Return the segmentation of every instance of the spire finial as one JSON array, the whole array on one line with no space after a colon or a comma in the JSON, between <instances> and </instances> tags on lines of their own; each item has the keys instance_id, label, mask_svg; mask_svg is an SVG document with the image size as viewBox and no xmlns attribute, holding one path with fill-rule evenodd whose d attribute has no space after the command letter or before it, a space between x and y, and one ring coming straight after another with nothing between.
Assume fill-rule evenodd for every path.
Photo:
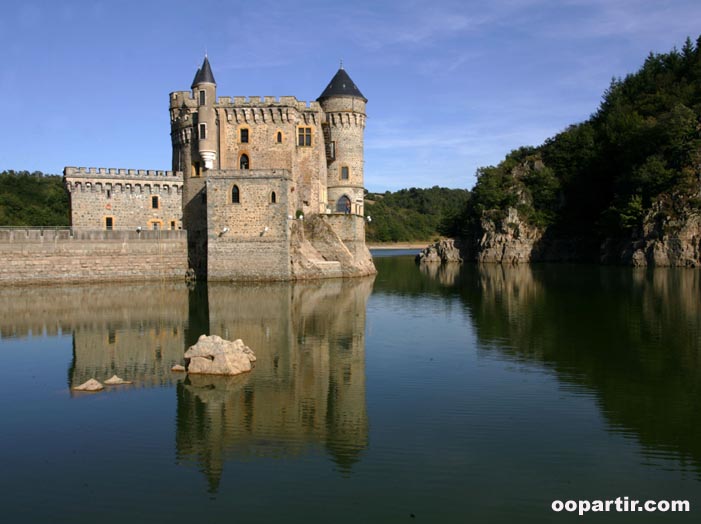
<instances>
[{"instance_id":1,"label":"spire finial","mask_svg":"<svg viewBox=\"0 0 701 524\"><path fill-rule=\"evenodd\" d=\"M340 59L340 69L343 69L343 59Z\"/></svg>"}]
</instances>

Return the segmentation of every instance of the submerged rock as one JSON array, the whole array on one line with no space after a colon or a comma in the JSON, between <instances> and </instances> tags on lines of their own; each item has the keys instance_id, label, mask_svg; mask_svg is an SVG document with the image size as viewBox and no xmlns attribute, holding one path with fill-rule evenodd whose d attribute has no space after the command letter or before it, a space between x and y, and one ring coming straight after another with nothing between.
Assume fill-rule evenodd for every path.
<instances>
[{"instance_id":1,"label":"submerged rock","mask_svg":"<svg viewBox=\"0 0 701 524\"><path fill-rule=\"evenodd\" d=\"M105 380L104 384L107 385L120 385L130 384L134 383L131 381L127 381L121 378L116 375L113 375L112 377L106 380Z\"/></svg>"},{"instance_id":2,"label":"submerged rock","mask_svg":"<svg viewBox=\"0 0 701 524\"><path fill-rule=\"evenodd\" d=\"M78 391L83 391L94 392L103 390L105 386L95 379L90 379L82 384L78 386L72 388L73 390Z\"/></svg>"},{"instance_id":3,"label":"submerged rock","mask_svg":"<svg viewBox=\"0 0 701 524\"><path fill-rule=\"evenodd\" d=\"M255 362L256 358L252 350L239 339L232 342L215 335L211 336L202 335L196 344L190 347L184 354L189 374L235 375L252 370L251 362Z\"/></svg>"},{"instance_id":4,"label":"submerged rock","mask_svg":"<svg viewBox=\"0 0 701 524\"><path fill-rule=\"evenodd\" d=\"M171 369L171 371L176 372L185 372L186 370L186 369L183 365L177 364L178 365L174 365Z\"/></svg>"}]
</instances>

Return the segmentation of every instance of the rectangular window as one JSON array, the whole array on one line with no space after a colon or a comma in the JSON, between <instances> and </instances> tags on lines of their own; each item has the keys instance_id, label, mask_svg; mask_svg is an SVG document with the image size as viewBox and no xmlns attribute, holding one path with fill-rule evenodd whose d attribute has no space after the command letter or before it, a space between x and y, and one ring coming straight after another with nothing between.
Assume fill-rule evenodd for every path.
<instances>
[{"instance_id":1,"label":"rectangular window","mask_svg":"<svg viewBox=\"0 0 701 524\"><path fill-rule=\"evenodd\" d=\"M327 148L326 152L327 156L328 159L331 160L335 159L336 151L336 145L335 141L329 141L331 142L327 142L326 146Z\"/></svg>"},{"instance_id":2,"label":"rectangular window","mask_svg":"<svg viewBox=\"0 0 701 524\"><path fill-rule=\"evenodd\" d=\"M199 177L201 176L200 169L200 164L199 162L195 162L192 166L192 176L195 177Z\"/></svg>"},{"instance_id":3,"label":"rectangular window","mask_svg":"<svg viewBox=\"0 0 701 524\"><path fill-rule=\"evenodd\" d=\"M298 130L298 145L308 147L312 145L311 138L311 133L312 129L309 127L300 127Z\"/></svg>"},{"instance_id":4,"label":"rectangular window","mask_svg":"<svg viewBox=\"0 0 701 524\"><path fill-rule=\"evenodd\" d=\"M341 179L344 180L348 180L349 178L349 170L348 166L342 166L341 169Z\"/></svg>"},{"instance_id":5,"label":"rectangular window","mask_svg":"<svg viewBox=\"0 0 701 524\"><path fill-rule=\"evenodd\" d=\"M176 223L175 221L171 221L170 224L170 228L171 230L175 230L176 228Z\"/></svg>"},{"instance_id":6,"label":"rectangular window","mask_svg":"<svg viewBox=\"0 0 701 524\"><path fill-rule=\"evenodd\" d=\"M152 195L151 200L152 209L159 209L159 197L157 196L153 196Z\"/></svg>"},{"instance_id":7,"label":"rectangular window","mask_svg":"<svg viewBox=\"0 0 701 524\"><path fill-rule=\"evenodd\" d=\"M106 217L105 220L105 224L106 230L113 230L113 217Z\"/></svg>"},{"instance_id":8,"label":"rectangular window","mask_svg":"<svg viewBox=\"0 0 701 524\"><path fill-rule=\"evenodd\" d=\"M206 134L207 132L206 127L206 123L202 123L200 124L199 125L199 139L202 140L206 139Z\"/></svg>"},{"instance_id":9,"label":"rectangular window","mask_svg":"<svg viewBox=\"0 0 701 524\"><path fill-rule=\"evenodd\" d=\"M200 90L199 93L199 104L202 105L206 105L206 93L204 90Z\"/></svg>"},{"instance_id":10,"label":"rectangular window","mask_svg":"<svg viewBox=\"0 0 701 524\"><path fill-rule=\"evenodd\" d=\"M249 130L247 129L241 129L240 132L240 142L243 143L248 143L249 141Z\"/></svg>"}]
</instances>

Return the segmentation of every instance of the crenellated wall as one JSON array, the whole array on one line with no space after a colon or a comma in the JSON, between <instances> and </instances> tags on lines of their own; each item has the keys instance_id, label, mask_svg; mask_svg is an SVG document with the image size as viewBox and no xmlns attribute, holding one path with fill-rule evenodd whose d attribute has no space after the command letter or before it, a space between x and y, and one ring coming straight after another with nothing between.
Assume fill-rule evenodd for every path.
<instances>
[{"instance_id":1,"label":"crenellated wall","mask_svg":"<svg viewBox=\"0 0 701 524\"><path fill-rule=\"evenodd\" d=\"M64 171L64 182L71 199L71 225L75 228L105 229L109 227L116 229L182 229L182 199L183 177L181 172L106 168L66 167Z\"/></svg>"},{"instance_id":2,"label":"crenellated wall","mask_svg":"<svg viewBox=\"0 0 701 524\"><path fill-rule=\"evenodd\" d=\"M29 284L45 283L135 281L184 279L188 268L186 232L181 230L170 231L102 230L68 229L31 229L11 228L0 230L0 285Z\"/></svg>"}]
</instances>

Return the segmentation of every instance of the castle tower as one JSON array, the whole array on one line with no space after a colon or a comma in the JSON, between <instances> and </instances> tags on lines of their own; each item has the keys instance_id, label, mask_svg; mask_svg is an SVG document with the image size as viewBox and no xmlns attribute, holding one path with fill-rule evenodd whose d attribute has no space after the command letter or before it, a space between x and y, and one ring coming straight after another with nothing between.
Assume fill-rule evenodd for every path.
<instances>
[{"instance_id":1,"label":"castle tower","mask_svg":"<svg viewBox=\"0 0 701 524\"><path fill-rule=\"evenodd\" d=\"M206 212L206 193L205 186L207 170L218 168L218 125L215 108L216 98L216 84L208 58L206 55L202 65L197 71L191 86L191 92L183 91L170 93L171 133L173 148L173 167L183 172L183 198L182 202L183 214L183 228L188 231L188 252L189 264L201 278L206 275L206 237L207 233Z\"/></svg>"},{"instance_id":2,"label":"castle tower","mask_svg":"<svg viewBox=\"0 0 701 524\"><path fill-rule=\"evenodd\" d=\"M359 215L363 215L364 185L364 131L366 119L365 109L367 101L345 70L342 65L318 100L325 113L324 132L326 145L327 171L328 205L333 212L347 212Z\"/></svg>"}]
</instances>

